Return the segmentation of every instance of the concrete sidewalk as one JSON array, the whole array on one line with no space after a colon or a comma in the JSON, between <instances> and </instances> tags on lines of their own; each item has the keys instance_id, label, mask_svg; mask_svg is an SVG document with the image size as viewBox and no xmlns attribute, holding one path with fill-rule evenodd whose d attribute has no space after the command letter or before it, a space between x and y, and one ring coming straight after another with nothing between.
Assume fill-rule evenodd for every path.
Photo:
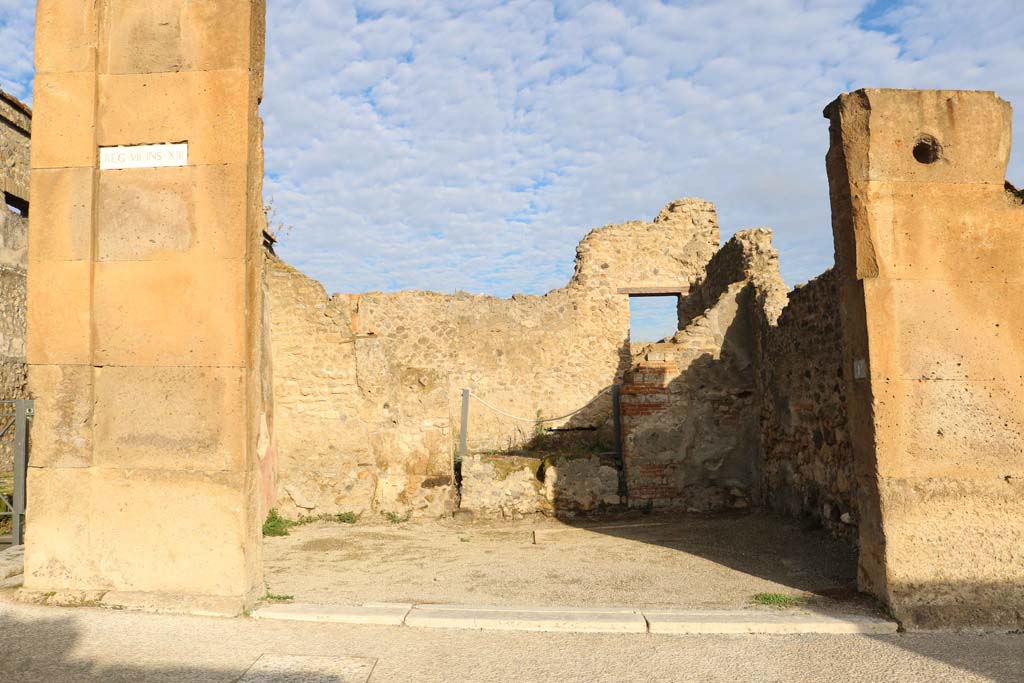
<instances>
[{"instance_id":1,"label":"concrete sidewalk","mask_svg":"<svg viewBox=\"0 0 1024 683\"><path fill-rule=\"evenodd\" d=\"M398 683L591 683L598 682L747 683L984 683L1021 683L1024 679L1024 635L897 634L874 636L785 635L767 636L537 633L415 628L173 616L82 608L72 609L0 604L0 625L3 635L0 669L6 679L27 683L59 683L83 681L169 683L209 682Z\"/></svg>"}]
</instances>

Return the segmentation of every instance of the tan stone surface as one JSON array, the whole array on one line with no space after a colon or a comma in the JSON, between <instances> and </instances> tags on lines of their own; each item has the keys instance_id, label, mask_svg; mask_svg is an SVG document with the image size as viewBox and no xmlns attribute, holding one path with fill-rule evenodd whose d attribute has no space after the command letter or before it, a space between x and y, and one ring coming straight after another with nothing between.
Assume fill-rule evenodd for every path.
<instances>
[{"instance_id":1,"label":"tan stone surface","mask_svg":"<svg viewBox=\"0 0 1024 683\"><path fill-rule=\"evenodd\" d=\"M738 232L710 261L701 279L679 305L682 328L671 338L634 350L633 364L623 380L622 397L623 464L629 505L635 507L676 507L698 512L750 508L756 496L759 453L755 327L775 304L772 297L755 297L754 285L763 281L781 287L777 253L771 246L771 232L763 228Z\"/></svg>"},{"instance_id":2,"label":"tan stone surface","mask_svg":"<svg viewBox=\"0 0 1024 683\"><path fill-rule=\"evenodd\" d=\"M173 260L151 261L101 262L96 264L94 289L95 363L102 365L243 366L245 362L245 261L190 259L186 254Z\"/></svg>"},{"instance_id":3,"label":"tan stone surface","mask_svg":"<svg viewBox=\"0 0 1024 683\"><path fill-rule=\"evenodd\" d=\"M46 365L34 364L29 367L28 378L29 391L35 401L35 415L32 422L31 441L31 463L33 468L88 467L93 464L93 431L94 385L93 369L91 365Z\"/></svg>"},{"instance_id":4,"label":"tan stone surface","mask_svg":"<svg viewBox=\"0 0 1024 683\"><path fill-rule=\"evenodd\" d=\"M248 156L248 128L250 123L244 112L248 111L250 86L247 72L235 70L119 75L101 75L98 80L99 111L96 122L98 145L104 146L189 142L189 166L236 163Z\"/></svg>"},{"instance_id":5,"label":"tan stone surface","mask_svg":"<svg viewBox=\"0 0 1024 683\"><path fill-rule=\"evenodd\" d=\"M89 261L36 261L28 271L27 318L27 357L30 364L58 365L87 365L92 359L91 301L92 266Z\"/></svg>"},{"instance_id":6,"label":"tan stone surface","mask_svg":"<svg viewBox=\"0 0 1024 683\"><path fill-rule=\"evenodd\" d=\"M1024 569L1019 552L1024 532L1024 498L1020 494L1022 416L1019 408L1024 386L1018 339L1022 321L1016 290L1024 255L1019 238L1024 222L1024 209L1003 191L1010 136L1010 106L991 93L870 90L843 95L825 110L833 128L828 163L844 319L844 371L848 378L851 433L861 490L861 585L885 600L906 627L963 626L1020 628L1024 604ZM942 148L937 160L915 158L911 142L923 135L931 135Z\"/></svg>"},{"instance_id":7,"label":"tan stone surface","mask_svg":"<svg viewBox=\"0 0 1024 683\"><path fill-rule=\"evenodd\" d=\"M95 165L98 155L95 145L96 105L97 92L95 75L90 72L75 73L39 73L34 80L34 113L35 129L32 138L31 165L33 169L45 168L90 167Z\"/></svg>"},{"instance_id":8,"label":"tan stone surface","mask_svg":"<svg viewBox=\"0 0 1024 683\"><path fill-rule=\"evenodd\" d=\"M29 258L33 261L71 261L90 260L92 256L92 234L94 182L96 173L91 167L75 168L38 169L32 173L32 192L31 209L33 229L29 234Z\"/></svg>"},{"instance_id":9,"label":"tan stone surface","mask_svg":"<svg viewBox=\"0 0 1024 683\"><path fill-rule=\"evenodd\" d=\"M59 469L32 467L30 474L32 534L26 549L25 590L109 590L210 595L243 595L249 590L245 556L248 551L242 543L246 523L244 511L239 507L239 490L244 490L246 474L97 468ZM168 514L171 509L189 509L190 523L183 524L180 515Z\"/></svg>"},{"instance_id":10,"label":"tan stone surface","mask_svg":"<svg viewBox=\"0 0 1024 683\"><path fill-rule=\"evenodd\" d=\"M102 28L101 39L104 45L108 45L102 65L102 73L118 74L158 73L184 71L206 71L249 68L251 0L219 0L215 2L193 2L189 0L110 0L108 6L109 19Z\"/></svg>"},{"instance_id":11,"label":"tan stone surface","mask_svg":"<svg viewBox=\"0 0 1024 683\"><path fill-rule=\"evenodd\" d=\"M98 2L69 3L64 0L37 0L35 66L39 73L93 72L96 67L98 32Z\"/></svg>"},{"instance_id":12,"label":"tan stone surface","mask_svg":"<svg viewBox=\"0 0 1024 683\"><path fill-rule=\"evenodd\" d=\"M246 171L242 165L227 165L153 169L130 169L99 172L98 207L97 259L101 261L147 261L167 259L177 253L189 252L191 257L242 258L245 254L245 234L236 228L246 217Z\"/></svg>"},{"instance_id":13,"label":"tan stone surface","mask_svg":"<svg viewBox=\"0 0 1024 683\"><path fill-rule=\"evenodd\" d=\"M831 270L790 292L786 306L776 321L764 318L759 325L758 391L760 396L760 435L761 447L760 472L762 504L784 514L818 522L834 535L856 538L859 499L847 418L847 402L843 371L842 331L836 273Z\"/></svg>"},{"instance_id":14,"label":"tan stone surface","mask_svg":"<svg viewBox=\"0 0 1024 683\"><path fill-rule=\"evenodd\" d=\"M244 372L240 367L125 367L107 366L95 370L95 464L100 467L201 471L243 471L245 466L246 428Z\"/></svg>"}]
</instances>

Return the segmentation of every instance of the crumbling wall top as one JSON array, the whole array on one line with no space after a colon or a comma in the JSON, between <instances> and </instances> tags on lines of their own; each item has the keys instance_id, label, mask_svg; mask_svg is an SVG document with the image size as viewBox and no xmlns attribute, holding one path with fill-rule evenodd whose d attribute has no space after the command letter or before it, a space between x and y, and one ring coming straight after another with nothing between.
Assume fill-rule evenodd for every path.
<instances>
[{"instance_id":1,"label":"crumbling wall top","mask_svg":"<svg viewBox=\"0 0 1024 683\"><path fill-rule=\"evenodd\" d=\"M16 98L0 90L0 191L12 198L26 204L29 200L29 157L31 126L31 110L23 103Z\"/></svg>"},{"instance_id":2,"label":"crumbling wall top","mask_svg":"<svg viewBox=\"0 0 1024 683\"><path fill-rule=\"evenodd\" d=\"M717 216L713 203L697 198L682 198L669 203L652 222L635 221L595 229L586 235L578 246L575 271L569 288L608 289L615 291L620 288L660 288L666 291L683 291L702 276L705 266L717 250L720 242Z\"/></svg>"}]
</instances>

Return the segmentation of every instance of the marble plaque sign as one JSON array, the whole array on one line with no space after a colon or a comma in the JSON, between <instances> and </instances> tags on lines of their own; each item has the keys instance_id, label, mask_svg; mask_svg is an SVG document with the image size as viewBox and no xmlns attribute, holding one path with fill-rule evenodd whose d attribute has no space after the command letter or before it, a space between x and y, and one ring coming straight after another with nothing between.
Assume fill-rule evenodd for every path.
<instances>
[{"instance_id":1,"label":"marble plaque sign","mask_svg":"<svg viewBox=\"0 0 1024 683\"><path fill-rule=\"evenodd\" d=\"M100 170L152 168L186 166L188 162L188 142L181 143L155 144L124 146L100 147Z\"/></svg>"}]
</instances>

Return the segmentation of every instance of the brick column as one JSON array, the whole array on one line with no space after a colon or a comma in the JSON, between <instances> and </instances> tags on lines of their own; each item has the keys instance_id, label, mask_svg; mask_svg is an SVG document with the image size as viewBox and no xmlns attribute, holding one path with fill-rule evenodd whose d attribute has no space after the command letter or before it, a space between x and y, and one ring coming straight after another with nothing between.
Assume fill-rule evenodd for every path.
<instances>
[{"instance_id":1,"label":"brick column","mask_svg":"<svg viewBox=\"0 0 1024 683\"><path fill-rule=\"evenodd\" d=\"M35 103L32 149L28 314L28 355L31 391L37 400L30 461L25 590L78 595L94 592L108 603L227 613L238 612L262 590L260 479L256 453L260 416L260 365L262 133L257 110L262 88L264 0L99 0L95 2L38 1ZM103 148L187 142L187 164L157 167L165 157L148 157L133 168L99 169Z\"/></svg>"}]
</instances>

